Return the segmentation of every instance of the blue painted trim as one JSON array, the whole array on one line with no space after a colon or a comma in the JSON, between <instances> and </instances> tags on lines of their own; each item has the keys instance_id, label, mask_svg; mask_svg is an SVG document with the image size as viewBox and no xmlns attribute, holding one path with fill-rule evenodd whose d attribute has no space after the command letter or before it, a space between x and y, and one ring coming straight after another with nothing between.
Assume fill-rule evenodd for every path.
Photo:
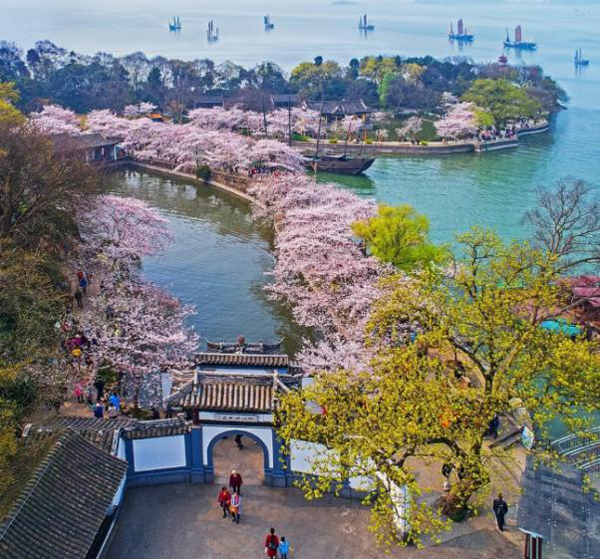
<instances>
[{"instance_id":1,"label":"blue painted trim","mask_svg":"<svg viewBox=\"0 0 600 559\"><path fill-rule=\"evenodd\" d=\"M191 469L192 465L192 448L191 437L190 433L186 433L184 436L185 447L186 463L186 467L187 469Z\"/></svg>"},{"instance_id":2,"label":"blue painted trim","mask_svg":"<svg viewBox=\"0 0 600 559\"><path fill-rule=\"evenodd\" d=\"M128 464L128 468L127 475L129 477L136 474L135 473L134 461L133 442L131 439L122 439L122 441L125 445L125 458Z\"/></svg>"},{"instance_id":3,"label":"blue painted trim","mask_svg":"<svg viewBox=\"0 0 600 559\"><path fill-rule=\"evenodd\" d=\"M192 426L190 434L191 452L191 466L192 470L202 470L204 465L203 463L202 448L202 443L203 439L202 434L202 428L199 426Z\"/></svg>"},{"instance_id":4,"label":"blue painted trim","mask_svg":"<svg viewBox=\"0 0 600 559\"><path fill-rule=\"evenodd\" d=\"M274 428L272 431L273 458L273 472L279 474L283 475L284 471L284 466L281 461L281 449L284 445L282 440L278 436Z\"/></svg>"}]
</instances>

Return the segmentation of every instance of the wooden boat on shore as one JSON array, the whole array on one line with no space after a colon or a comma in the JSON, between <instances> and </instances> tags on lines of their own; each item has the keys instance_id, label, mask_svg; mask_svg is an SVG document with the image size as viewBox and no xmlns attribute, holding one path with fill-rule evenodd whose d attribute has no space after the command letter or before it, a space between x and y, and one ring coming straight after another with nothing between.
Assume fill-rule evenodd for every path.
<instances>
[{"instance_id":1,"label":"wooden boat on shore","mask_svg":"<svg viewBox=\"0 0 600 559\"><path fill-rule=\"evenodd\" d=\"M362 173L372 166L375 159L373 158L349 157L345 155L321 155L316 158L309 156L305 156L304 160L306 168L310 170L327 173L349 175L357 175Z\"/></svg>"},{"instance_id":2,"label":"wooden boat on shore","mask_svg":"<svg viewBox=\"0 0 600 559\"><path fill-rule=\"evenodd\" d=\"M273 343L259 342L255 343L251 343L219 342L212 342L207 340L207 351L210 353L233 353L256 354L272 354L280 352L283 340Z\"/></svg>"}]
</instances>

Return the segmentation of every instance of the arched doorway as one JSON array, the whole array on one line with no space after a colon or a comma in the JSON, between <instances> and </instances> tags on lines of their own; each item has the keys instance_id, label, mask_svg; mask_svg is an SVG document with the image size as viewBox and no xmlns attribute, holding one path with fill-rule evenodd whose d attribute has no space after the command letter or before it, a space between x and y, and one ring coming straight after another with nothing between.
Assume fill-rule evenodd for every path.
<instances>
[{"instance_id":1,"label":"arched doorway","mask_svg":"<svg viewBox=\"0 0 600 559\"><path fill-rule=\"evenodd\" d=\"M229 476L234 469L241 474L244 486L253 486L266 484L269 470L268 450L263 441L253 434L243 430L231 430L219 434L211 441L208 447L208 460L213 470L215 484L228 485ZM238 441L242 447L238 447Z\"/></svg>"}]
</instances>

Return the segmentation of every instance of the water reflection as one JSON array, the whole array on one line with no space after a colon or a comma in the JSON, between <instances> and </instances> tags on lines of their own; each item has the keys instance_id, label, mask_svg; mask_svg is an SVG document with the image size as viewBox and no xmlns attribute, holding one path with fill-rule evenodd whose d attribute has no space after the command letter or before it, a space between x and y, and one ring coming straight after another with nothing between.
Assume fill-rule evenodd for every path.
<instances>
[{"instance_id":1,"label":"water reflection","mask_svg":"<svg viewBox=\"0 0 600 559\"><path fill-rule=\"evenodd\" d=\"M134 171L119 171L109 177L109 189L117 193L146 200L160 211L170 222L176 240L161 256L144 259L144 272L150 280L169 289L185 303L195 304L198 314L190 318L190 323L203 338L217 341L234 340L242 333L249 341L284 339L284 350L292 355L298 348L302 337L309 335L308 331L297 326L285 306L270 300L262 287L270 280L266 274L273 267L272 244L273 240L270 228L253 222L248 203L211 188L192 185L185 182Z\"/></svg>"}]
</instances>

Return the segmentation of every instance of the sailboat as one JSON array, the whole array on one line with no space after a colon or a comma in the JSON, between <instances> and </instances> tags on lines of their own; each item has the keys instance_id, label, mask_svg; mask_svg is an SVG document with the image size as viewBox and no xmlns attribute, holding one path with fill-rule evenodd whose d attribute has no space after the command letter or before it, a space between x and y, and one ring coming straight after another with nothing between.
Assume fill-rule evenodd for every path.
<instances>
[{"instance_id":1,"label":"sailboat","mask_svg":"<svg viewBox=\"0 0 600 559\"><path fill-rule=\"evenodd\" d=\"M179 16L173 18L173 22L169 24L169 30L172 31L180 31L181 29L181 22Z\"/></svg>"},{"instance_id":2,"label":"sailboat","mask_svg":"<svg viewBox=\"0 0 600 559\"><path fill-rule=\"evenodd\" d=\"M370 31L374 30L374 25L368 23L367 16L366 14L359 18L359 30L366 31Z\"/></svg>"},{"instance_id":3,"label":"sailboat","mask_svg":"<svg viewBox=\"0 0 600 559\"><path fill-rule=\"evenodd\" d=\"M214 27L214 22L215 21L211 20L208 22L207 33L207 38L208 42L214 42L218 41L219 37L219 29Z\"/></svg>"},{"instance_id":4,"label":"sailboat","mask_svg":"<svg viewBox=\"0 0 600 559\"><path fill-rule=\"evenodd\" d=\"M274 29L275 25L272 23L270 19L270 14L269 16L268 14L264 16L264 24L265 30L269 30Z\"/></svg>"},{"instance_id":5,"label":"sailboat","mask_svg":"<svg viewBox=\"0 0 600 559\"><path fill-rule=\"evenodd\" d=\"M522 30L521 25L517 25L515 29L515 37L514 41L511 41L508 29L507 30L506 38L504 42L504 48L514 48L520 50L536 50L538 46L536 42L530 41L523 41L522 34Z\"/></svg>"},{"instance_id":6,"label":"sailboat","mask_svg":"<svg viewBox=\"0 0 600 559\"><path fill-rule=\"evenodd\" d=\"M453 27L453 22L450 23L450 30L448 36L450 40L456 40L460 42L472 42L474 39L474 35L468 32L467 28L463 25L463 20L462 18L457 21L457 31L455 34Z\"/></svg>"},{"instance_id":7,"label":"sailboat","mask_svg":"<svg viewBox=\"0 0 600 559\"><path fill-rule=\"evenodd\" d=\"M575 55L574 62L576 66L588 66L589 64L589 59L584 59L582 56L582 49L579 49L575 51Z\"/></svg>"}]
</instances>

